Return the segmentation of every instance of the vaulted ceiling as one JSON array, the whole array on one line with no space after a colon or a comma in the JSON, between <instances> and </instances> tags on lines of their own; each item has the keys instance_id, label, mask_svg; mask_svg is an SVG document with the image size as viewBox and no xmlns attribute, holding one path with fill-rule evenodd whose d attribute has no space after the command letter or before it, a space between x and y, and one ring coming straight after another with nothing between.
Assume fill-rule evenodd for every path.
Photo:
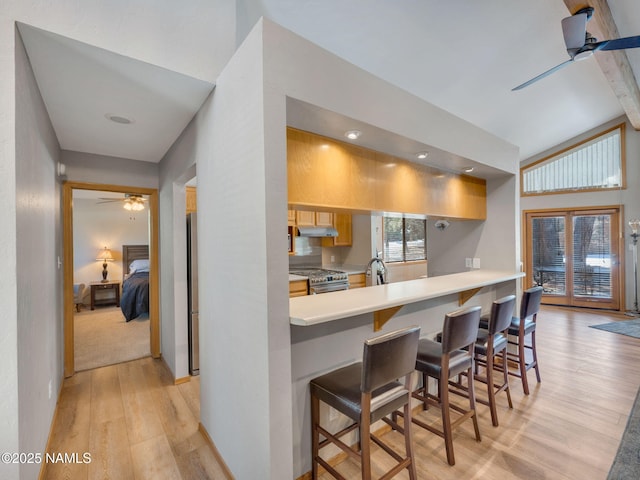
<instances>
[{"instance_id":1,"label":"vaulted ceiling","mask_svg":"<svg viewBox=\"0 0 640 480\"><path fill-rule=\"evenodd\" d=\"M561 19L589 4L597 9L586 29L600 40L640 34L640 4L635 0L538 0L527 2L508 0L463 1L419 0L349 0L237 0L238 25L250 25L263 15L365 70L520 147L521 161L626 113L635 128L640 128L640 99L636 78L640 78L640 48L618 52L598 52L586 61L576 62L520 91L511 91L515 86L568 59L561 28ZM23 25L19 28L44 99L62 148L157 162L213 88L216 78L192 78L189 73L199 71L197 63L210 54L213 59L216 46L208 39L189 39L192 56L187 54L176 63L176 72ZM170 18L181 2L163 2L156 15ZM125 126L105 119L111 115L131 117L136 122ZM317 125L316 132L335 136L330 121ZM65 61L65 69L51 59Z\"/></svg>"}]
</instances>

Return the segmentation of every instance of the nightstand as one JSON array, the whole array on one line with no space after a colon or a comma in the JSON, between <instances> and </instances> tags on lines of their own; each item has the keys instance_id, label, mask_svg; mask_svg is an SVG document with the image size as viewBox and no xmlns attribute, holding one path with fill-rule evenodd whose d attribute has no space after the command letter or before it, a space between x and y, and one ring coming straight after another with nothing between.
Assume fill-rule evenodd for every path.
<instances>
[{"instance_id":1,"label":"nightstand","mask_svg":"<svg viewBox=\"0 0 640 480\"><path fill-rule=\"evenodd\" d=\"M105 283L101 282L92 282L90 285L90 307L93 311L95 306L111 305L115 303L116 306L120 307L120 282L114 282L110 281ZM96 292L102 292L108 290L113 290L115 294L114 297L110 298L100 299L96 300L95 296Z\"/></svg>"}]
</instances>

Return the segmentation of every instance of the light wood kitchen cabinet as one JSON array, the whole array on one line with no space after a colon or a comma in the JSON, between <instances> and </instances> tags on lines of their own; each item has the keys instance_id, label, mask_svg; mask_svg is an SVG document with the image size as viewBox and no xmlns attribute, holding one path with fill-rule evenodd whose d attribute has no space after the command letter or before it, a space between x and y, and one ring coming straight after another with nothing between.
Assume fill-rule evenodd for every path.
<instances>
[{"instance_id":1,"label":"light wood kitchen cabinet","mask_svg":"<svg viewBox=\"0 0 640 480\"><path fill-rule=\"evenodd\" d=\"M333 227L333 214L328 212L315 212L315 225L319 227Z\"/></svg>"},{"instance_id":2,"label":"light wood kitchen cabinet","mask_svg":"<svg viewBox=\"0 0 640 480\"><path fill-rule=\"evenodd\" d=\"M296 211L294 210L288 210L288 225L291 226L295 226L296 224Z\"/></svg>"},{"instance_id":3,"label":"light wood kitchen cabinet","mask_svg":"<svg viewBox=\"0 0 640 480\"><path fill-rule=\"evenodd\" d=\"M307 294L307 280L296 280L289 282L289 297L306 296Z\"/></svg>"},{"instance_id":4,"label":"light wood kitchen cabinet","mask_svg":"<svg viewBox=\"0 0 640 480\"><path fill-rule=\"evenodd\" d=\"M322 247L345 246L352 246L352 217L350 214L334 213L333 216L333 227L339 232L337 237L322 238Z\"/></svg>"},{"instance_id":5,"label":"light wood kitchen cabinet","mask_svg":"<svg viewBox=\"0 0 640 480\"><path fill-rule=\"evenodd\" d=\"M315 226L315 212L311 211L295 211L296 223L297 226Z\"/></svg>"},{"instance_id":6,"label":"light wood kitchen cabinet","mask_svg":"<svg viewBox=\"0 0 640 480\"><path fill-rule=\"evenodd\" d=\"M361 273L357 274L351 274L348 276L349 282L349 289L360 288L362 288L366 286L366 278L364 273Z\"/></svg>"},{"instance_id":7,"label":"light wood kitchen cabinet","mask_svg":"<svg viewBox=\"0 0 640 480\"><path fill-rule=\"evenodd\" d=\"M186 212L187 214L196 212L197 208L197 200L196 187L192 187L186 186Z\"/></svg>"},{"instance_id":8,"label":"light wood kitchen cabinet","mask_svg":"<svg viewBox=\"0 0 640 480\"><path fill-rule=\"evenodd\" d=\"M321 227L333 227L333 214L328 212L300 211L295 211L296 224L297 226L310 227L316 226Z\"/></svg>"}]
</instances>

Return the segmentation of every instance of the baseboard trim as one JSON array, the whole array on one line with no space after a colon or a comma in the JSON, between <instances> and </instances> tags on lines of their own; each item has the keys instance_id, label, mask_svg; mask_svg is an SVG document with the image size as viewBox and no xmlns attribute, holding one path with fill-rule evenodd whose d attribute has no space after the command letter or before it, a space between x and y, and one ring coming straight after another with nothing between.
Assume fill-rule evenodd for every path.
<instances>
[{"instance_id":1,"label":"baseboard trim","mask_svg":"<svg viewBox=\"0 0 640 480\"><path fill-rule=\"evenodd\" d=\"M55 407L50 426L44 452L46 456L46 453L50 452L52 438L52 434L57 421L57 419L59 408L59 403L62 390L65 379L63 376L58 392ZM45 478L47 463L48 462L42 461L38 476L38 480L45 480L46 476Z\"/></svg>"},{"instance_id":2,"label":"baseboard trim","mask_svg":"<svg viewBox=\"0 0 640 480\"><path fill-rule=\"evenodd\" d=\"M190 376L176 378L173 372L162 355L161 355L157 358L162 361L164 365L167 370L171 375L173 377L174 385L177 385L190 382L191 378Z\"/></svg>"},{"instance_id":3,"label":"baseboard trim","mask_svg":"<svg viewBox=\"0 0 640 480\"><path fill-rule=\"evenodd\" d=\"M199 421L198 428L199 431L203 436L212 450L214 456L221 467L224 473L227 480L235 480L235 478L224 460L215 445L215 444L204 426Z\"/></svg>"}]
</instances>

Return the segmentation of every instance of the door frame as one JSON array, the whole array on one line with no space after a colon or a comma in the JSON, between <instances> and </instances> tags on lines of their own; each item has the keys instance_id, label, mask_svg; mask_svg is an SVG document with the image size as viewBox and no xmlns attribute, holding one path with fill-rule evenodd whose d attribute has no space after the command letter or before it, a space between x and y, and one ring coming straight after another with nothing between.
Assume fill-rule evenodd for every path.
<instances>
[{"instance_id":1,"label":"door frame","mask_svg":"<svg viewBox=\"0 0 640 480\"><path fill-rule=\"evenodd\" d=\"M609 310L616 311L625 311L625 256L623 223L624 213L623 205L608 205L606 206L595 206L536 209L522 211L523 247L522 257L524 260L525 280L528 285L535 285L532 268L532 248L529 227L529 218L536 215L545 216L566 216L572 212L587 214L592 213L602 213L612 210L617 212L617 229L612 230L611 242L616 244L618 257L617 266L617 275L615 279L618 285L618 308ZM560 298L568 300L555 299L551 296L543 295L543 303L568 306L575 306L591 308L606 308L598 306L598 302L585 302L573 300L573 290ZM568 287L572 287L573 277L573 271L566 271L566 280ZM566 236L565 241L567 246L571 247L572 240L569 236L569 230L565 230Z\"/></svg>"},{"instance_id":2,"label":"door frame","mask_svg":"<svg viewBox=\"0 0 640 480\"><path fill-rule=\"evenodd\" d=\"M147 195L149 199L149 256L150 264L149 287L150 348L152 358L159 358L161 354L160 347L159 290L159 232L158 193L157 189L107 184L101 184L77 182L64 182L62 186L63 216L63 262L64 360L64 375L67 379L75 374L74 329L74 309L73 286L74 267L73 254L73 190L88 190Z\"/></svg>"}]
</instances>

